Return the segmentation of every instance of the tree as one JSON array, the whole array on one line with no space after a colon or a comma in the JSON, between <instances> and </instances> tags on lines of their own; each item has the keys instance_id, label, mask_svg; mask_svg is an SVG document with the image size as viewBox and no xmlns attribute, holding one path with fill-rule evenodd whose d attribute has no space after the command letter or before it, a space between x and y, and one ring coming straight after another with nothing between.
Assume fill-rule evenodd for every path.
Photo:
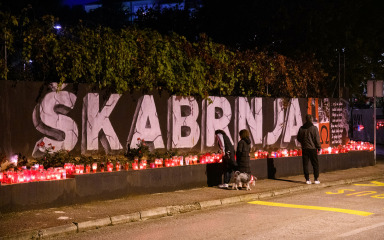
<instances>
[{"instance_id":1,"label":"tree","mask_svg":"<svg viewBox=\"0 0 384 240\"><path fill-rule=\"evenodd\" d=\"M253 50L241 51L232 51L224 45L216 43L205 34L200 35L197 42L190 42L186 38L175 33L168 35L163 35L156 31L148 29L142 30L131 27L117 30L106 27L91 28L80 24L72 28L67 28L59 35L53 31L54 17L46 16L42 20L31 23L25 34L24 55L26 59L33 59L35 78L50 81L56 80L62 83L88 83L102 89L109 89L114 92L121 93L127 91L142 91L146 92L156 90L184 96L188 95L199 96L205 98L210 95L229 95L289 97L318 96L320 92L318 85L324 80L324 75L315 59L310 58L298 61L279 54L271 55L265 52Z\"/></svg>"},{"instance_id":2,"label":"tree","mask_svg":"<svg viewBox=\"0 0 384 240\"><path fill-rule=\"evenodd\" d=\"M337 87L339 73L342 82L345 77L345 85L355 94L362 94L361 83L373 77L382 79L383 71L383 47L384 21L380 9L383 9L384 2L377 0L360 1L356 0L351 1L343 0L334 1L330 0L315 0L311 1L301 0L259 0L255 1L247 0L234 3L230 1L206 0L200 12L199 17L201 27L200 32L206 32L215 42L222 43L232 48L242 50L258 48L272 53L276 52L297 60L310 56L318 60L324 70L328 75L326 83L328 96L338 97ZM344 55L345 57L345 76L344 73ZM339 55L341 60L339 65Z\"/></svg>"},{"instance_id":3,"label":"tree","mask_svg":"<svg viewBox=\"0 0 384 240\"><path fill-rule=\"evenodd\" d=\"M8 63L8 55L13 53L15 51L14 46L14 36L12 32L13 27L18 25L18 21L17 21L16 17L15 17L8 13L0 12L0 41L1 41L3 57L0 60L0 78L6 79L7 81L8 77L8 70L9 72Z\"/></svg>"}]
</instances>

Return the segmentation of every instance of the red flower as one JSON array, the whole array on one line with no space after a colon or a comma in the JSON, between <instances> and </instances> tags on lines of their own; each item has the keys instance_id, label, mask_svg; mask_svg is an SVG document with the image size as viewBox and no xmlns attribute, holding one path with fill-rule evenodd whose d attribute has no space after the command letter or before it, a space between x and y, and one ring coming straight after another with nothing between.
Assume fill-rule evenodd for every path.
<instances>
[{"instance_id":1,"label":"red flower","mask_svg":"<svg viewBox=\"0 0 384 240\"><path fill-rule=\"evenodd\" d=\"M45 143L43 141L41 142L36 146L43 147L45 146Z\"/></svg>"},{"instance_id":2,"label":"red flower","mask_svg":"<svg viewBox=\"0 0 384 240\"><path fill-rule=\"evenodd\" d=\"M137 138L138 141L140 141L140 138Z\"/></svg>"},{"instance_id":3,"label":"red flower","mask_svg":"<svg viewBox=\"0 0 384 240\"><path fill-rule=\"evenodd\" d=\"M56 149L55 148L55 146L52 146L52 150Z\"/></svg>"}]
</instances>

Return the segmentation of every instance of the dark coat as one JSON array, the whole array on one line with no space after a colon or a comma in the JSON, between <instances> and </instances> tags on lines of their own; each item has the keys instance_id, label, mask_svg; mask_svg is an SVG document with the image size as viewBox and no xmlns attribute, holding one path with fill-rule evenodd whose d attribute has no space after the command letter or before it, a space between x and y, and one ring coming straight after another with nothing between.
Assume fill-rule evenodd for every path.
<instances>
[{"instance_id":1,"label":"dark coat","mask_svg":"<svg viewBox=\"0 0 384 240\"><path fill-rule=\"evenodd\" d=\"M223 159L222 157L224 168L227 169L234 169L234 168L236 165L235 157L235 153L234 148L229 138L224 131L220 130L216 130L215 133L216 135L220 133L223 136L225 149L225 153L223 153Z\"/></svg>"},{"instance_id":2,"label":"dark coat","mask_svg":"<svg viewBox=\"0 0 384 240\"><path fill-rule=\"evenodd\" d=\"M302 149L320 149L321 147L319 137L319 132L317 127L313 125L314 124L310 122L306 122L302 127L300 127L297 137L297 139L300 143L302 147Z\"/></svg>"},{"instance_id":3,"label":"dark coat","mask_svg":"<svg viewBox=\"0 0 384 240\"><path fill-rule=\"evenodd\" d=\"M238 143L237 150L236 154L237 168L238 171L246 173L251 174L250 165L250 144L251 142L249 138L243 138L245 139L241 139Z\"/></svg>"}]
</instances>

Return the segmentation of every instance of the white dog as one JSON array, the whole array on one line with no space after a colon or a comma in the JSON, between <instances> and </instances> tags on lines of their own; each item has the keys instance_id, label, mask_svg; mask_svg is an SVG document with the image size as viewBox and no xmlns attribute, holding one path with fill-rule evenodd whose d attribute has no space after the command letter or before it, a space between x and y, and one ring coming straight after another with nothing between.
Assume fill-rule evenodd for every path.
<instances>
[{"instance_id":1,"label":"white dog","mask_svg":"<svg viewBox=\"0 0 384 240\"><path fill-rule=\"evenodd\" d=\"M256 186L255 185L255 181L256 183L257 178L252 175L250 175L246 173L242 173L238 171L237 170L234 174L234 182L232 186L232 189L234 189L238 190L238 187L242 187L244 183L245 184L247 192L249 190L251 190L250 185Z\"/></svg>"}]
</instances>

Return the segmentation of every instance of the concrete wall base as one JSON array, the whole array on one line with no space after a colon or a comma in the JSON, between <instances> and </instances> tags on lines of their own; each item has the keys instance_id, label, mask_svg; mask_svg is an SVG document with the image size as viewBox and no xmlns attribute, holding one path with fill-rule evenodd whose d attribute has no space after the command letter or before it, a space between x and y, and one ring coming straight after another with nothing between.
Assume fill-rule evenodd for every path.
<instances>
[{"instance_id":1,"label":"concrete wall base","mask_svg":"<svg viewBox=\"0 0 384 240\"><path fill-rule=\"evenodd\" d=\"M73 178L62 180L5 185L0 185L0 212L8 212L60 206L74 204L83 203L96 200L105 200L134 195L155 193L210 186L216 186L221 183L222 179L221 172L221 164L215 163L216 164L196 165L142 170L132 171L108 172L89 174L77 175ZM284 158L258 159L250 161L252 173L259 179L271 178L270 179L303 174L301 157L288 157ZM319 155L320 172L326 172L351 168L370 166L375 165L373 152L363 151L338 154Z\"/></svg>"}]
</instances>

